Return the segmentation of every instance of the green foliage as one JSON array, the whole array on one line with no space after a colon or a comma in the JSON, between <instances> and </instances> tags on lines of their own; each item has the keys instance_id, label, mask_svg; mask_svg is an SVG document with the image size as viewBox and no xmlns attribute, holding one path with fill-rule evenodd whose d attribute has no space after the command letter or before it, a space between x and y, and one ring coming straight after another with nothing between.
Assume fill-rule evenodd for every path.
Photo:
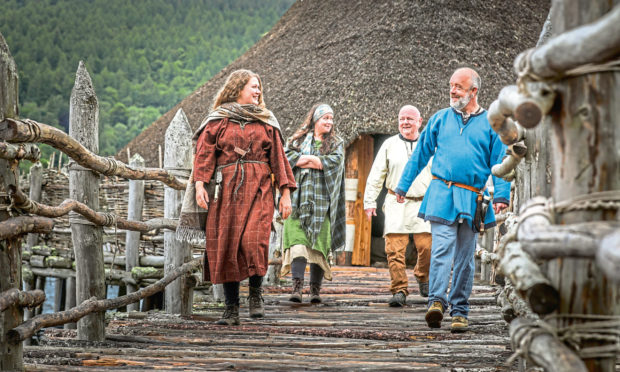
<instances>
[{"instance_id":1,"label":"green foliage","mask_svg":"<svg viewBox=\"0 0 620 372\"><path fill-rule=\"evenodd\" d=\"M69 120L69 99L79 61L84 61L93 81L100 108L100 155L113 155L155 120L223 68L242 54L269 30L295 0L42 0L38 1L2 0L0 15L0 32L5 37L17 65L20 78L20 116L49 124L68 132ZM42 146L43 158L48 158L53 149L47 146Z\"/></svg>"}]
</instances>

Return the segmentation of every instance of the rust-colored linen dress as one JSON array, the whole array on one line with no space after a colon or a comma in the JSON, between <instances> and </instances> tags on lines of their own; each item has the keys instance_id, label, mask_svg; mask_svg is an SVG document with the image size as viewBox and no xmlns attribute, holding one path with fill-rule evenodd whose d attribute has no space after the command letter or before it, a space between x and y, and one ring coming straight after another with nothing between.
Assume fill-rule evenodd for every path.
<instances>
[{"instance_id":1,"label":"rust-colored linen dress","mask_svg":"<svg viewBox=\"0 0 620 372\"><path fill-rule=\"evenodd\" d=\"M226 118L219 120L210 121L198 138L194 162L194 180L209 183L217 167L231 164L221 169L222 175L221 188L217 200L209 200L209 207L206 225L206 240L205 263L203 272L204 280L209 280L213 283L237 282L254 275L265 276L268 268L269 241L274 208L274 200L271 176L272 172L280 190L285 187L294 190L296 185L290 165L285 155L281 137L278 129L258 121L241 125Z\"/></svg>"}]
</instances>

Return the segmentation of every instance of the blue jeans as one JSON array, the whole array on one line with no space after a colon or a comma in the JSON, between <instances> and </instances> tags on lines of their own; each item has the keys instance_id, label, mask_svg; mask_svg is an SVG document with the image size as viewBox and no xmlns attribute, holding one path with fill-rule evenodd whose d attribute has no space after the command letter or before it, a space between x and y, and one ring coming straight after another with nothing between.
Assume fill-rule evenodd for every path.
<instances>
[{"instance_id":1,"label":"blue jeans","mask_svg":"<svg viewBox=\"0 0 620 372\"><path fill-rule=\"evenodd\" d=\"M467 222L458 223L458 221L449 226L431 221L432 242L429 287L429 306L435 301L441 302L444 309L448 309L448 303L451 307L450 316L468 316L469 311L469 298L472 290L475 267L474 257L477 233L474 232ZM448 299L447 294L452 266L453 268L453 275L450 293Z\"/></svg>"}]
</instances>

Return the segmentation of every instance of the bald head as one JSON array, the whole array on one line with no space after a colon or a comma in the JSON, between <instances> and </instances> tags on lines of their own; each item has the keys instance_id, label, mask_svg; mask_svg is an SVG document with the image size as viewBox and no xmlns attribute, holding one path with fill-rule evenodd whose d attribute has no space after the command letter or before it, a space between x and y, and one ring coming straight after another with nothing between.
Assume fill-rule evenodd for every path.
<instances>
[{"instance_id":1,"label":"bald head","mask_svg":"<svg viewBox=\"0 0 620 372\"><path fill-rule=\"evenodd\" d=\"M481 86L481 80L477 72L470 68L458 68L452 75L450 79L450 105L454 108L460 111L472 112L478 108L477 99L478 93Z\"/></svg>"},{"instance_id":2,"label":"bald head","mask_svg":"<svg viewBox=\"0 0 620 372\"><path fill-rule=\"evenodd\" d=\"M402 136L410 140L416 140L419 135L419 130L422 120L419 110L415 106L409 105L405 105L400 109L398 117L399 121L399 131Z\"/></svg>"}]
</instances>

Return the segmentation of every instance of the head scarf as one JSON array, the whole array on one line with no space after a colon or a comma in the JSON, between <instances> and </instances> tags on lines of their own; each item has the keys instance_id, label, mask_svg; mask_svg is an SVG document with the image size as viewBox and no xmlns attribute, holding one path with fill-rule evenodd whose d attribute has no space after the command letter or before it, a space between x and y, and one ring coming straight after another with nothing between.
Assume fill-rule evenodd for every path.
<instances>
[{"instance_id":1,"label":"head scarf","mask_svg":"<svg viewBox=\"0 0 620 372\"><path fill-rule=\"evenodd\" d=\"M332 109L329 105L325 104L321 104L315 109L312 120L315 124L320 118L329 113L333 114L333 110Z\"/></svg>"}]
</instances>

